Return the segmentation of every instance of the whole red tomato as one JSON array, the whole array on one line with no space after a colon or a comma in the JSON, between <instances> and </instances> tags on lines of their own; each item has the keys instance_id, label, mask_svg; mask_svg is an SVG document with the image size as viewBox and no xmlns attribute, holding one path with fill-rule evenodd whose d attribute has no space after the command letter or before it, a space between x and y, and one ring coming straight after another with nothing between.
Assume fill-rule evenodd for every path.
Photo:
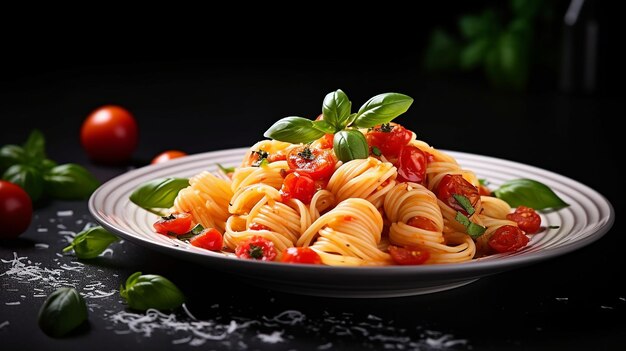
<instances>
[{"instance_id":1,"label":"whole red tomato","mask_svg":"<svg viewBox=\"0 0 626 351\"><path fill-rule=\"evenodd\" d=\"M81 130L81 143L88 155L93 161L108 164L119 164L129 160L137 145L138 135L138 130L136 121L130 112L120 106L108 105L99 108L92 112L83 123Z\"/></svg>"},{"instance_id":2,"label":"whole red tomato","mask_svg":"<svg viewBox=\"0 0 626 351\"><path fill-rule=\"evenodd\" d=\"M16 238L26 230L30 224L32 217L32 203L30 198L22 188L10 182L0 180L0 239L12 239Z\"/></svg>"}]
</instances>

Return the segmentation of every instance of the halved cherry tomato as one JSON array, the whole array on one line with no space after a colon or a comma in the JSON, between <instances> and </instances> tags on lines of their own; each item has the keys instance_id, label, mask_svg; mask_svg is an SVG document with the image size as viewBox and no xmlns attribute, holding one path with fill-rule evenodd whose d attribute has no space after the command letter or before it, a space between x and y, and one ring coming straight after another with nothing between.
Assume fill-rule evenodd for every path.
<instances>
[{"instance_id":1,"label":"halved cherry tomato","mask_svg":"<svg viewBox=\"0 0 626 351\"><path fill-rule=\"evenodd\" d=\"M190 239L190 243L194 246L202 248L213 251L218 251L222 249L223 245L223 237L221 233L217 230L213 228L206 228L199 234Z\"/></svg>"},{"instance_id":2,"label":"halved cherry tomato","mask_svg":"<svg viewBox=\"0 0 626 351\"><path fill-rule=\"evenodd\" d=\"M412 132L397 124L389 126L392 128L390 132L385 132L381 126L375 127L365 135L369 146L375 146L379 148L383 155L389 158L393 158L397 157L403 147L406 146L412 137Z\"/></svg>"},{"instance_id":3,"label":"halved cherry tomato","mask_svg":"<svg viewBox=\"0 0 626 351\"><path fill-rule=\"evenodd\" d=\"M162 234L167 235L172 234L177 235L181 235L187 233L191 229L192 219L191 214L187 213L174 213L155 222L153 226L156 232Z\"/></svg>"},{"instance_id":4,"label":"halved cherry tomato","mask_svg":"<svg viewBox=\"0 0 626 351\"><path fill-rule=\"evenodd\" d=\"M308 264L322 264L321 257L317 253L309 247L290 247L285 250L282 255L281 262L291 263Z\"/></svg>"},{"instance_id":5,"label":"halved cherry tomato","mask_svg":"<svg viewBox=\"0 0 626 351\"><path fill-rule=\"evenodd\" d=\"M173 159L182 157L187 155L186 153L178 150L168 150L156 156L151 162L151 164L155 164L165 162Z\"/></svg>"},{"instance_id":6,"label":"halved cherry tomato","mask_svg":"<svg viewBox=\"0 0 626 351\"><path fill-rule=\"evenodd\" d=\"M273 242L260 236L252 236L251 238L247 239L242 242L236 247L235 252L236 256L243 259L253 259L257 260L270 261L274 260L277 255L277 253Z\"/></svg>"},{"instance_id":7,"label":"halved cherry tomato","mask_svg":"<svg viewBox=\"0 0 626 351\"><path fill-rule=\"evenodd\" d=\"M415 216L411 218L410 218L407 224L414 227L430 231L437 231L438 229L435 223L431 220L425 217L421 216Z\"/></svg>"},{"instance_id":8,"label":"halved cherry tomato","mask_svg":"<svg viewBox=\"0 0 626 351\"><path fill-rule=\"evenodd\" d=\"M250 225L249 229L252 230L269 230L270 228L262 224L261 224L254 222Z\"/></svg>"},{"instance_id":9,"label":"halved cherry tomato","mask_svg":"<svg viewBox=\"0 0 626 351\"><path fill-rule=\"evenodd\" d=\"M541 218L534 209L527 207L523 206L519 206L515 211L516 212L506 215L507 219L511 220L517 223L518 227L527 233L532 234L536 233L539 229L541 224Z\"/></svg>"},{"instance_id":10,"label":"halved cherry tomato","mask_svg":"<svg viewBox=\"0 0 626 351\"><path fill-rule=\"evenodd\" d=\"M0 179L0 239L12 239L16 238L28 228L31 222L33 212L31 199L25 191L18 185Z\"/></svg>"},{"instance_id":11,"label":"halved cherry tomato","mask_svg":"<svg viewBox=\"0 0 626 351\"><path fill-rule=\"evenodd\" d=\"M461 206L453 196L454 195L462 195L468 199L473 207L475 207L480 199L479 190L461 176L462 175L454 174L455 175L448 174L443 177L438 186L437 195L438 198L452 208L466 215L468 215L467 211Z\"/></svg>"},{"instance_id":12,"label":"halved cherry tomato","mask_svg":"<svg viewBox=\"0 0 626 351\"><path fill-rule=\"evenodd\" d=\"M417 247L409 246L401 247L390 245L388 248L389 253L394 262L399 265L419 265L425 263L430 257L430 252L424 249Z\"/></svg>"},{"instance_id":13,"label":"halved cherry tomato","mask_svg":"<svg viewBox=\"0 0 626 351\"><path fill-rule=\"evenodd\" d=\"M481 185L478 186L479 194L482 196L491 196L491 190L487 187L481 184Z\"/></svg>"},{"instance_id":14,"label":"halved cherry tomato","mask_svg":"<svg viewBox=\"0 0 626 351\"><path fill-rule=\"evenodd\" d=\"M114 106L110 105L101 107L91 113L84 121L81 128L81 143L90 158L97 162L112 164L120 163L128 160L136 148L138 137L138 130L136 121L130 112L119 106Z\"/></svg>"},{"instance_id":15,"label":"halved cherry tomato","mask_svg":"<svg viewBox=\"0 0 626 351\"><path fill-rule=\"evenodd\" d=\"M408 144L401 149L396 165L398 174L397 179L402 182L413 182L423 184L426 178L427 160L426 155L418 148Z\"/></svg>"},{"instance_id":16,"label":"halved cherry tomato","mask_svg":"<svg viewBox=\"0 0 626 351\"><path fill-rule=\"evenodd\" d=\"M330 178L334 171L337 161L331 149L313 149L305 145L297 147L291 150L286 158L290 169L302 174L306 174L315 180L322 179L326 180Z\"/></svg>"},{"instance_id":17,"label":"halved cherry tomato","mask_svg":"<svg viewBox=\"0 0 626 351\"><path fill-rule=\"evenodd\" d=\"M298 199L308 205L316 191L316 183L311 177L306 174L301 174L298 172L294 172L287 175L284 180L280 191L283 203L292 198Z\"/></svg>"},{"instance_id":18,"label":"halved cherry tomato","mask_svg":"<svg viewBox=\"0 0 626 351\"><path fill-rule=\"evenodd\" d=\"M529 240L520 228L510 225L506 225L497 229L495 233L490 237L488 243L491 248L500 253L512 252L524 247L528 244Z\"/></svg>"},{"instance_id":19,"label":"halved cherry tomato","mask_svg":"<svg viewBox=\"0 0 626 351\"><path fill-rule=\"evenodd\" d=\"M333 147L334 134L326 134L321 138L319 140L319 146L323 149L332 149Z\"/></svg>"}]
</instances>

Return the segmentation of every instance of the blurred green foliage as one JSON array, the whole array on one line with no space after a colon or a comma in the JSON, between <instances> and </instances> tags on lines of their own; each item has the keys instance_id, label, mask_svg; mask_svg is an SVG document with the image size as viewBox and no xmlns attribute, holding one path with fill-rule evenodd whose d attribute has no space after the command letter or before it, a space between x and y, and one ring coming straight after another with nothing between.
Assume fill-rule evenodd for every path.
<instances>
[{"instance_id":1,"label":"blurred green foliage","mask_svg":"<svg viewBox=\"0 0 626 351\"><path fill-rule=\"evenodd\" d=\"M523 90L528 83L535 26L538 17L550 18L550 10L542 0L511 0L505 12L500 9L488 8L478 15L462 15L458 21L458 35L453 35L440 28L433 29L424 59L424 67L428 72L458 71L470 71L482 69L489 80L495 87L516 90Z\"/></svg>"}]
</instances>

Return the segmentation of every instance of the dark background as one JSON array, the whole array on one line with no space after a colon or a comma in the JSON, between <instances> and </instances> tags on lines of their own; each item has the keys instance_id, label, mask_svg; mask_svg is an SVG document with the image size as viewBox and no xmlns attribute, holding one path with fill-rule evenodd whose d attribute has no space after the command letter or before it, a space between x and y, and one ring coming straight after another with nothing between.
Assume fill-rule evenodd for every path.
<instances>
[{"instance_id":1,"label":"dark background","mask_svg":"<svg viewBox=\"0 0 626 351\"><path fill-rule=\"evenodd\" d=\"M84 16L69 23L58 17L38 24L37 36L19 34L19 26L5 32L0 73L0 145L23 142L31 129L38 128L46 134L49 156L59 162L81 162L103 182L131 167L144 165L159 152L173 148L195 153L254 144L275 120L290 115L316 117L325 94L341 87L357 107L374 94L390 91L401 92L416 98L412 108L397 120L436 147L505 158L541 167L576 179L603 193L613 204L619 217L623 207L623 184L619 170L621 133L613 121L626 115L623 91L623 56L618 53L620 30L609 5L586 2L585 18L596 18L599 24L598 83L591 93L578 88L566 92L559 88L559 60L531 71L529 86L521 91L494 88L480 71L430 74L421 67L431 29L440 26L454 32L458 17L500 2L435 3L417 13L395 8L369 9L369 16L323 12L317 17L278 16L247 21L243 15L186 12L191 18L183 23L175 10L168 16L142 16L152 22L143 26L136 14L118 10L99 16ZM465 287L430 295L394 299L350 300L305 297L252 288L228 277L124 243L124 254L102 264L100 275L119 274L120 278L140 269L173 277L186 293L195 313L207 318L238 316L255 319L289 309L304 311L310 324L322 326L319 332L293 327L287 331L294 337L284 349L313 349L329 340L342 349L384 348L384 342L337 334L324 322L329 315L351 314L350 323L366 322L368 313L380 317L393 328L388 334L418 339L422 329L437 329L468 340L474 350L533 349L622 349L626 332L626 291L619 287L625 265L621 218L603 239L574 253L538 265L483 279ZM98 318L90 318L92 329L62 341L48 339L36 328L35 317L40 299L17 307L0 305L0 321L11 320L10 328L0 329L3 348L103 348L135 349L137 345L171 347L167 334L149 340L110 334ZM92 164L79 146L80 124L93 109L105 104L118 104L132 111L139 125L140 142L131 164L115 167ZM30 253L45 262L50 252L32 252L32 242L43 240L34 228L60 209L73 208L76 217L87 216L86 202L54 202L36 210L38 217L21 242L0 244L3 259L14 251ZM563 54L561 17L567 2L556 2L552 32L536 33L536 40L555 40L549 55L559 58ZM217 26L211 19L226 15L228 26ZM198 288L200 281L215 285L208 291ZM267 348L247 337L250 347ZM217 313L207 307L219 302ZM235 35L233 28L241 29L245 35ZM269 21L279 29L270 31ZM313 28L313 35L302 32Z\"/></svg>"}]
</instances>

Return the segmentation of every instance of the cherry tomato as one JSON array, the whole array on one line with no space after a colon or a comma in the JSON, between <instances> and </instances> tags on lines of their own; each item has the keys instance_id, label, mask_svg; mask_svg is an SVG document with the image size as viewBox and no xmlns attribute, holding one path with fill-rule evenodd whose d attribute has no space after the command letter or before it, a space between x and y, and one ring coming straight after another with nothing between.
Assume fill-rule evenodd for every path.
<instances>
[{"instance_id":1,"label":"cherry tomato","mask_svg":"<svg viewBox=\"0 0 626 351\"><path fill-rule=\"evenodd\" d=\"M223 238L221 233L217 230L213 228L206 228L199 234L190 239L190 243L194 246L202 248L213 251L218 251L222 249L223 245Z\"/></svg>"},{"instance_id":2,"label":"cherry tomato","mask_svg":"<svg viewBox=\"0 0 626 351\"><path fill-rule=\"evenodd\" d=\"M156 156L151 162L151 164L156 164L168 161L173 159L182 157L187 155L186 153L178 150L168 150Z\"/></svg>"},{"instance_id":3,"label":"cherry tomato","mask_svg":"<svg viewBox=\"0 0 626 351\"><path fill-rule=\"evenodd\" d=\"M438 198L452 208L466 215L468 215L467 211L461 206L453 196L454 195L462 195L468 199L473 207L475 207L480 199L480 195L478 189L468 182L460 175L455 174L455 175L448 174L443 177L438 186L437 195Z\"/></svg>"},{"instance_id":4,"label":"cherry tomato","mask_svg":"<svg viewBox=\"0 0 626 351\"><path fill-rule=\"evenodd\" d=\"M30 224L32 217L32 201L26 192L19 186L6 181L0 180L0 239L12 239L16 238L26 230Z\"/></svg>"},{"instance_id":5,"label":"cherry tomato","mask_svg":"<svg viewBox=\"0 0 626 351\"><path fill-rule=\"evenodd\" d=\"M407 224L414 227L430 231L437 231L438 229L435 223L431 220L425 217L421 216L415 216L411 218L410 218Z\"/></svg>"},{"instance_id":6,"label":"cherry tomato","mask_svg":"<svg viewBox=\"0 0 626 351\"><path fill-rule=\"evenodd\" d=\"M270 228L262 224L261 224L254 222L250 225L249 229L252 230L269 230Z\"/></svg>"},{"instance_id":7,"label":"cherry tomato","mask_svg":"<svg viewBox=\"0 0 626 351\"><path fill-rule=\"evenodd\" d=\"M138 136L138 131L136 121L129 111L121 107L117 106L109 105L100 108L91 113L83 123L81 130L81 143L88 155L93 161L110 164L121 163L128 160L136 148Z\"/></svg>"},{"instance_id":8,"label":"cherry tomato","mask_svg":"<svg viewBox=\"0 0 626 351\"><path fill-rule=\"evenodd\" d=\"M512 252L524 247L528 244L529 240L520 228L510 225L506 225L497 229L495 233L490 237L488 243L491 248L500 253Z\"/></svg>"},{"instance_id":9,"label":"cherry tomato","mask_svg":"<svg viewBox=\"0 0 626 351\"><path fill-rule=\"evenodd\" d=\"M277 253L273 242L260 236L252 236L251 238L247 239L242 242L236 247L235 252L236 256L243 259L252 259L266 261L270 261L274 260L277 255Z\"/></svg>"},{"instance_id":10,"label":"cherry tomato","mask_svg":"<svg viewBox=\"0 0 626 351\"><path fill-rule=\"evenodd\" d=\"M308 205L316 191L316 183L311 177L306 174L301 174L297 172L294 172L287 175L284 180L280 191L283 203L292 198L298 199Z\"/></svg>"},{"instance_id":11,"label":"cherry tomato","mask_svg":"<svg viewBox=\"0 0 626 351\"><path fill-rule=\"evenodd\" d=\"M411 145L407 145L401 149L396 166L398 175L397 179L402 182L413 182L423 184L426 178L427 160L426 155L418 148Z\"/></svg>"},{"instance_id":12,"label":"cherry tomato","mask_svg":"<svg viewBox=\"0 0 626 351\"><path fill-rule=\"evenodd\" d=\"M321 257L317 253L309 247L290 247L285 250L282 255L281 262L291 263L306 264L322 264Z\"/></svg>"},{"instance_id":13,"label":"cherry tomato","mask_svg":"<svg viewBox=\"0 0 626 351\"><path fill-rule=\"evenodd\" d=\"M398 156L402 148L408 144L412 137L412 132L397 124L389 126L392 128L390 132L385 132L381 125L376 127L366 134L366 139L370 147L375 146L379 148L383 155L389 158L394 158Z\"/></svg>"},{"instance_id":14,"label":"cherry tomato","mask_svg":"<svg viewBox=\"0 0 626 351\"><path fill-rule=\"evenodd\" d=\"M286 158L290 169L302 174L306 174L315 180L322 179L329 179L333 173L335 168L336 160L332 150L328 149L313 149L306 146L300 146L291 150Z\"/></svg>"},{"instance_id":15,"label":"cherry tomato","mask_svg":"<svg viewBox=\"0 0 626 351\"><path fill-rule=\"evenodd\" d=\"M479 193L482 196L491 196L491 190L487 187L483 185L479 185L478 187Z\"/></svg>"},{"instance_id":16,"label":"cherry tomato","mask_svg":"<svg viewBox=\"0 0 626 351\"><path fill-rule=\"evenodd\" d=\"M192 216L188 213L174 213L155 222L153 226L156 232L162 234L167 235L172 234L177 235L181 235L187 233L191 229L192 221Z\"/></svg>"},{"instance_id":17,"label":"cherry tomato","mask_svg":"<svg viewBox=\"0 0 626 351\"><path fill-rule=\"evenodd\" d=\"M523 206L519 206L515 211L516 212L506 215L507 219L511 220L517 223L518 227L527 233L532 234L536 233L539 229L541 224L541 218L534 209L527 207Z\"/></svg>"},{"instance_id":18,"label":"cherry tomato","mask_svg":"<svg viewBox=\"0 0 626 351\"><path fill-rule=\"evenodd\" d=\"M388 248L390 256L396 264L401 265L419 265L424 263L430 258L430 254L427 250L417 247L409 246L401 247L390 245Z\"/></svg>"}]
</instances>

